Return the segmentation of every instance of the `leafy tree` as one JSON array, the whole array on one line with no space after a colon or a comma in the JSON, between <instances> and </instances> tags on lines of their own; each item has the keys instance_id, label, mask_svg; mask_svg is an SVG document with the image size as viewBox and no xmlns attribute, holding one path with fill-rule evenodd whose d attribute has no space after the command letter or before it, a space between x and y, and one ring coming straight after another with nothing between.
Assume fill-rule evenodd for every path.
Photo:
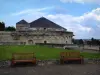
<instances>
[{"instance_id":1,"label":"leafy tree","mask_svg":"<svg viewBox=\"0 0 100 75\"><path fill-rule=\"evenodd\" d=\"M91 41L87 41L87 45L90 45L91 47Z\"/></svg>"},{"instance_id":2,"label":"leafy tree","mask_svg":"<svg viewBox=\"0 0 100 75\"><path fill-rule=\"evenodd\" d=\"M77 44L78 45L79 44L79 40L75 39L72 39L73 44Z\"/></svg>"},{"instance_id":3,"label":"leafy tree","mask_svg":"<svg viewBox=\"0 0 100 75\"><path fill-rule=\"evenodd\" d=\"M84 43L82 39L80 39L79 42L80 45L83 45Z\"/></svg>"},{"instance_id":4,"label":"leafy tree","mask_svg":"<svg viewBox=\"0 0 100 75\"><path fill-rule=\"evenodd\" d=\"M96 40L92 37L91 40L92 41Z\"/></svg>"},{"instance_id":5,"label":"leafy tree","mask_svg":"<svg viewBox=\"0 0 100 75\"><path fill-rule=\"evenodd\" d=\"M98 41L98 45L100 46L100 41Z\"/></svg>"},{"instance_id":6,"label":"leafy tree","mask_svg":"<svg viewBox=\"0 0 100 75\"><path fill-rule=\"evenodd\" d=\"M15 27L13 27L9 26L5 28L5 31L15 31L16 30Z\"/></svg>"},{"instance_id":7,"label":"leafy tree","mask_svg":"<svg viewBox=\"0 0 100 75\"><path fill-rule=\"evenodd\" d=\"M0 22L0 31L4 31L5 29L5 23L4 22Z\"/></svg>"},{"instance_id":8,"label":"leafy tree","mask_svg":"<svg viewBox=\"0 0 100 75\"><path fill-rule=\"evenodd\" d=\"M91 45L99 45L99 40L92 38L91 39Z\"/></svg>"},{"instance_id":9,"label":"leafy tree","mask_svg":"<svg viewBox=\"0 0 100 75\"><path fill-rule=\"evenodd\" d=\"M75 40L76 39L72 39L72 43L75 44L77 44Z\"/></svg>"}]
</instances>

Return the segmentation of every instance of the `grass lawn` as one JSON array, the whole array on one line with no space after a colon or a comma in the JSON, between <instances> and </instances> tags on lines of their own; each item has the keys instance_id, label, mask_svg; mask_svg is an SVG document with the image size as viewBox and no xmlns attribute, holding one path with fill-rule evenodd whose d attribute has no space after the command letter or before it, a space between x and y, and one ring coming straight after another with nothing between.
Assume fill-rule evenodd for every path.
<instances>
[{"instance_id":1,"label":"grass lawn","mask_svg":"<svg viewBox=\"0 0 100 75\"><path fill-rule=\"evenodd\" d=\"M36 59L59 59L60 55L60 51L61 52L67 51L65 52L69 51L71 52L75 51L79 51L77 50L67 50L55 48L49 48L45 46L32 46L34 45L28 46L30 45L25 46L19 45L21 46L0 46L0 60L7 60L11 59L12 55L12 53L16 53L14 52L19 53L21 52L22 54L23 52L27 53L25 52L29 53L34 52L36 57L38 58ZM96 53L90 53L84 52L80 54L82 55L86 58L100 58L100 54Z\"/></svg>"}]
</instances>

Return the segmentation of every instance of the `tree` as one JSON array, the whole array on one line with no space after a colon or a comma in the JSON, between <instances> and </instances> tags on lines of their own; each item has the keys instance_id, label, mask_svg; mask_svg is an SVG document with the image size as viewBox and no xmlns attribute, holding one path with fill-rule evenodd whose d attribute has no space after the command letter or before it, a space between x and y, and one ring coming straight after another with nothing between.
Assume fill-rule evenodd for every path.
<instances>
[{"instance_id":1,"label":"tree","mask_svg":"<svg viewBox=\"0 0 100 75\"><path fill-rule=\"evenodd\" d=\"M92 37L91 40L92 41L96 40Z\"/></svg>"},{"instance_id":2,"label":"tree","mask_svg":"<svg viewBox=\"0 0 100 75\"><path fill-rule=\"evenodd\" d=\"M100 46L100 41L98 41L98 45Z\"/></svg>"},{"instance_id":3,"label":"tree","mask_svg":"<svg viewBox=\"0 0 100 75\"><path fill-rule=\"evenodd\" d=\"M72 39L72 43L75 44L77 44L75 40L76 39Z\"/></svg>"},{"instance_id":4,"label":"tree","mask_svg":"<svg viewBox=\"0 0 100 75\"><path fill-rule=\"evenodd\" d=\"M87 45L90 45L91 47L91 41L87 41Z\"/></svg>"},{"instance_id":5,"label":"tree","mask_svg":"<svg viewBox=\"0 0 100 75\"><path fill-rule=\"evenodd\" d=\"M16 30L15 27L13 27L9 26L5 28L5 31L15 31Z\"/></svg>"},{"instance_id":6,"label":"tree","mask_svg":"<svg viewBox=\"0 0 100 75\"><path fill-rule=\"evenodd\" d=\"M0 31L4 31L5 29L5 23L4 22L0 22Z\"/></svg>"},{"instance_id":7,"label":"tree","mask_svg":"<svg viewBox=\"0 0 100 75\"><path fill-rule=\"evenodd\" d=\"M79 42L80 45L83 45L84 43L82 39L80 39Z\"/></svg>"},{"instance_id":8,"label":"tree","mask_svg":"<svg viewBox=\"0 0 100 75\"><path fill-rule=\"evenodd\" d=\"M91 39L91 45L99 45L99 40L92 38Z\"/></svg>"},{"instance_id":9,"label":"tree","mask_svg":"<svg viewBox=\"0 0 100 75\"><path fill-rule=\"evenodd\" d=\"M97 45L97 40L93 38L91 38L91 45Z\"/></svg>"},{"instance_id":10,"label":"tree","mask_svg":"<svg viewBox=\"0 0 100 75\"><path fill-rule=\"evenodd\" d=\"M79 44L79 40L75 39L72 39L73 44L77 44L78 45Z\"/></svg>"}]
</instances>

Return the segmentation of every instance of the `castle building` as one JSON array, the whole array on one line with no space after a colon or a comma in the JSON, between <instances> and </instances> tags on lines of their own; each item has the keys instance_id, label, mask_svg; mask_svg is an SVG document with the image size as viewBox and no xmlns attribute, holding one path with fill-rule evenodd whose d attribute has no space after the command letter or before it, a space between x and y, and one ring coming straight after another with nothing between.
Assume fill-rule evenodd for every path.
<instances>
[{"instance_id":1,"label":"castle building","mask_svg":"<svg viewBox=\"0 0 100 75\"><path fill-rule=\"evenodd\" d=\"M40 43L55 44L72 44L73 32L71 32L67 31L67 29L47 19L43 17L40 18L30 23L26 22L28 21L22 20L16 23L16 31L10 32L0 31L0 44L7 44L11 45L9 44L13 44L22 45L20 44L28 45L32 45Z\"/></svg>"}]
</instances>

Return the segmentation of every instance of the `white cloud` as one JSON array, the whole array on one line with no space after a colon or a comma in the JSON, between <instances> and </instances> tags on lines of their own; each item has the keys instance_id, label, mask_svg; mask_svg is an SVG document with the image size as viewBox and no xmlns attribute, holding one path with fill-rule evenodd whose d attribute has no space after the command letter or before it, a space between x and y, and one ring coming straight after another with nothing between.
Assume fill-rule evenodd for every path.
<instances>
[{"instance_id":1,"label":"white cloud","mask_svg":"<svg viewBox=\"0 0 100 75\"><path fill-rule=\"evenodd\" d=\"M45 7L44 9L40 10L42 9L37 9L33 11L35 12L30 12L30 10L29 10L25 12L21 12L20 14L16 13L19 15L22 15L18 17L20 17L20 19L25 19L30 22L34 20L43 16L60 25L64 27L69 31L73 31L75 35L75 38L89 38L93 37L96 38L100 38L100 35L96 34L99 32L100 32L100 8L95 9L90 12L84 13L83 15L79 16L74 16L67 14L53 14L47 13L41 10L46 10ZM37 11L38 10L40 11Z\"/></svg>"},{"instance_id":2,"label":"white cloud","mask_svg":"<svg viewBox=\"0 0 100 75\"><path fill-rule=\"evenodd\" d=\"M15 16L27 14L32 14L38 12L36 13L43 11L50 9L54 8L53 7L53 6L49 7L48 7L36 9L29 9L23 10L19 12L13 13L10 15Z\"/></svg>"},{"instance_id":3,"label":"white cloud","mask_svg":"<svg viewBox=\"0 0 100 75\"><path fill-rule=\"evenodd\" d=\"M60 0L61 2L66 3L70 2L71 4L72 2L84 4L85 3L91 3L100 4L100 0Z\"/></svg>"},{"instance_id":4,"label":"white cloud","mask_svg":"<svg viewBox=\"0 0 100 75\"><path fill-rule=\"evenodd\" d=\"M63 14L50 15L46 16L53 21L54 21L60 25L61 25L69 30L73 31L74 32L76 36L74 37L79 38L90 38L88 37L92 38L90 37L100 38L100 35L97 33L100 32L100 8L96 8L98 9L95 9L90 12L84 13L83 15L79 16L75 17L77 16L74 16L66 14L67 15Z\"/></svg>"},{"instance_id":5,"label":"white cloud","mask_svg":"<svg viewBox=\"0 0 100 75\"><path fill-rule=\"evenodd\" d=\"M76 36L74 37L79 38L80 38L84 37L82 38L86 37L87 38L86 36L88 33L89 35L92 30L92 28L87 26L82 25L79 23L82 23L78 21L81 21L81 17L76 17L69 15L57 14L59 15L48 15L47 18L50 19L60 25L68 29L68 31L73 31ZM84 36L83 33L86 33Z\"/></svg>"}]
</instances>

